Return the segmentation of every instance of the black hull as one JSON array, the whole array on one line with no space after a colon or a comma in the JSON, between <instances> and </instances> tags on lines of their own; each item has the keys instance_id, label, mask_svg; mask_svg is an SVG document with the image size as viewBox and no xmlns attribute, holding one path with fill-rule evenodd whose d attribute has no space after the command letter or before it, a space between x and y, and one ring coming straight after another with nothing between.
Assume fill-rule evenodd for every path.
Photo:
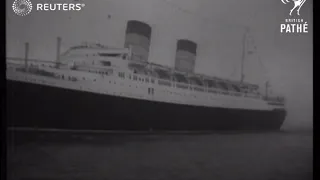
<instances>
[{"instance_id":1,"label":"black hull","mask_svg":"<svg viewBox=\"0 0 320 180\"><path fill-rule=\"evenodd\" d=\"M279 130L285 120L286 112L279 110L269 111L243 110L216 108L201 107L155 102L105 95L91 93L65 89L7 80L7 123L9 127L34 127L39 128L103 130L133 130L146 131L153 130L181 130L185 131L192 130L202 131L223 130Z\"/></svg>"}]
</instances>

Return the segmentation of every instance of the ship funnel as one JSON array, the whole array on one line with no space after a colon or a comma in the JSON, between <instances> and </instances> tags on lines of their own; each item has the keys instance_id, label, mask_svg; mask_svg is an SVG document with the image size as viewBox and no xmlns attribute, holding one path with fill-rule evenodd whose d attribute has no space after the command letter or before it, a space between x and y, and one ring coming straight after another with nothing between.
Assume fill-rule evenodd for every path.
<instances>
[{"instance_id":1,"label":"ship funnel","mask_svg":"<svg viewBox=\"0 0 320 180\"><path fill-rule=\"evenodd\" d=\"M127 25L125 41L125 48L131 48L132 54L132 59L135 60L146 61L148 60L150 45L151 35L152 27L147 24L143 22L132 20L128 21Z\"/></svg>"},{"instance_id":2,"label":"ship funnel","mask_svg":"<svg viewBox=\"0 0 320 180\"><path fill-rule=\"evenodd\" d=\"M185 40L183 39L177 41L177 46L175 62L175 69L180 71L189 72L189 73L194 72L195 63L196 57L197 44L189 40Z\"/></svg>"}]
</instances>

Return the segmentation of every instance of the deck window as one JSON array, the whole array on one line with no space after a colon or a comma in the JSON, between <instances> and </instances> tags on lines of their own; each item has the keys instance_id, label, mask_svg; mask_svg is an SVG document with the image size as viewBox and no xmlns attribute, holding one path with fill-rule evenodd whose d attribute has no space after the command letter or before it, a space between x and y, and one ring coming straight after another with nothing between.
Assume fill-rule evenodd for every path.
<instances>
[{"instance_id":1,"label":"deck window","mask_svg":"<svg viewBox=\"0 0 320 180\"><path fill-rule=\"evenodd\" d=\"M157 73L158 77L158 78L167 80L171 80L171 76L170 76L168 71L160 69L155 69L154 71Z\"/></svg>"},{"instance_id":2,"label":"deck window","mask_svg":"<svg viewBox=\"0 0 320 180\"><path fill-rule=\"evenodd\" d=\"M125 74L126 73L122 72L117 73L119 74L119 77L124 78L125 78Z\"/></svg>"},{"instance_id":3,"label":"deck window","mask_svg":"<svg viewBox=\"0 0 320 180\"><path fill-rule=\"evenodd\" d=\"M213 80L205 80L206 83L209 88L217 88L217 85L215 81Z\"/></svg>"},{"instance_id":4,"label":"deck window","mask_svg":"<svg viewBox=\"0 0 320 180\"><path fill-rule=\"evenodd\" d=\"M240 92L241 91L239 87L236 85L233 84L231 85L233 89L237 92Z\"/></svg>"},{"instance_id":5,"label":"deck window","mask_svg":"<svg viewBox=\"0 0 320 180\"><path fill-rule=\"evenodd\" d=\"M188 81L184 75L176 73L175 75L174 73L174 77L175 81L179 82L180 83L186 83L187 85Z\"/></svg>"},{"instance_id":6,"label":"deck window","mask_svg":"<svg viewBox=\"0 0 320 180\"><path fill-rule=\"evenodd\" d=\"M228 89L227 85L223 82L218 82L218 83L221 88L222 89L227 91Z\"/></svg>"},{"instance_id":7,"label":"deck window","mask_svg":"<svg viewBox=\"0 0 320 180\"><path fill-rule=\"evenodd\" d=\"M189 77L189 79L191 82L191 84L201 86L203 86L203 84L200 78L196 77Z\"/></svg>"},{"instance_id":8,"label":"deck window","mask_svg":"<svg viewBox=\"0 0 320 180\"><path fill-rule=\"evenodd\" d=\"M102 65L105 66L111 66L111 62L107 61L101 61Z\"/></svg>"}]
</instances>

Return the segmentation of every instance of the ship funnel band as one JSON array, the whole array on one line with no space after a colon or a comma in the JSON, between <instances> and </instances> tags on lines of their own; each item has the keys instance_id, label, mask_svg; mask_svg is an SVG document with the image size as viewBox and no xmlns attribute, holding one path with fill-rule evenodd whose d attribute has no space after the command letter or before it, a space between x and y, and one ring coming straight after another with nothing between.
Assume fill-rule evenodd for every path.
<instances>
[{"instance_id":1,"label":"ship funnel band","mask_svg":"<svg viewBox=\"0 0 320 180\"><path fill-rule=\"evenodd\" d=\"M130 21L128 21L127 25L126 34L135 34L146 37L150 42L152 27L147 24L143 22L132 20Z\"/></svg>"},{"instance_id":2,"label":"ship funnel band","mask_svg":"<svg viewBox=\"0 0 320 180\"><path fill-rule=\"evenodd\" d=\"M181 39L183 40L178 40L177 45L177 51L186 51L191 53L195 55L197 54L197 44L189 40Z\"/></svg>"}]
</instances>

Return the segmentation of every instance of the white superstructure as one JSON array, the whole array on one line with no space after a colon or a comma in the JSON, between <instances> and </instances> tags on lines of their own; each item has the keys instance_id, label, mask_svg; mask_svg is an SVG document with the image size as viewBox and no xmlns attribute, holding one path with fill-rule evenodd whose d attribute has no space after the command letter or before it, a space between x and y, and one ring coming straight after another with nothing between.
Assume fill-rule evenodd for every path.
<instances>
[{"instance_id":1,"label":"white superstructure","mask_svg":"<svg viewBox=\"0 0 320 180\"><path fill-rule=\"evenodd\" d=\"M272 110L276 108L284 108L284 98L266 98L259 94L259 87L256 85L249 84L196 74L180 72L168 67L141 61L132 60L133 54L129 48L111 48L100 45L87 43L80 46L72 47L60 56L60 63L27 59L27 63L25 60L16 58L7 58L7 79L11 80L20 81L83 91L88 91L94 93L153 101L200 106L223 108L259 110Z\"/></svg>"}]
</instances>

